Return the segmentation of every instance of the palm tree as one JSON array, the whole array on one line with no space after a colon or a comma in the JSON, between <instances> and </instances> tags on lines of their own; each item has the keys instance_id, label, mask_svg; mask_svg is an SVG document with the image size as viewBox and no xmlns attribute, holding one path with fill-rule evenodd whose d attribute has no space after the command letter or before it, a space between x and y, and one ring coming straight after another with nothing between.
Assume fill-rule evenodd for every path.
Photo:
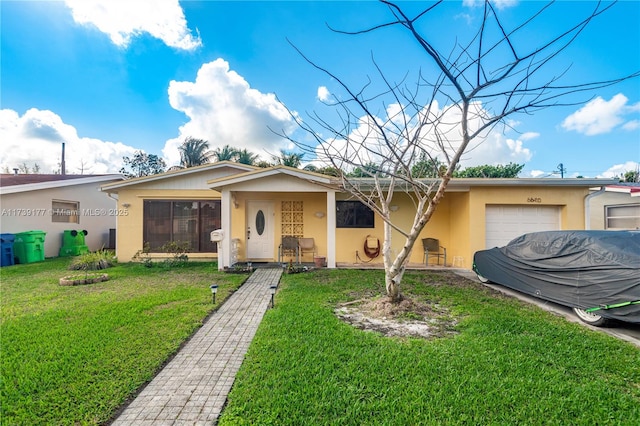
<instances>
[{"instance_id":1,"label":"palm tree","mask_svg":"<svg viewBox=\"0 0 640 426\"><path fill-rule=\"evenodd\" d=\"M273 159L276 164L278 164L294 168L299 168L304 157L304 153L300 153L300 154L292 152L288 152L282 149L279 157L273 156Z\"/></svg>"},{"instance_id":2,"label":"palm tree","mask_svg":"<svg viewBox=\"0 0 640 426\"><path fill-rule=\"evenodd\" d=\"M197 166L208 163L213 155L209 150L209 143L205 140L188 137L179 148L181 159L180 165L185 168Z\"/></svg>"},{"instance_id":3,"label":"palm tree","mask_svg":"<svg viewBox=\"0 0 640 426\"><path fill-rule=\"evenodd\" d=\"M236 161L239 163L249 165L254 165L258 158L258 155L253 153L249 151L246 148L240 151L237 151Z\"/></svg>"},{"instance_id":4,"label":"palm tree","mask_svg":"<svg viewBox=\"0 0 640 426\"><path fill-rule=\"evenodd\" d=\"M213 152L214 157L219 161L233 161L237 158L238 152L235 148L233 148L229 145L225 145L225 146L217 148Z\"/></svg>"}]
</instances>

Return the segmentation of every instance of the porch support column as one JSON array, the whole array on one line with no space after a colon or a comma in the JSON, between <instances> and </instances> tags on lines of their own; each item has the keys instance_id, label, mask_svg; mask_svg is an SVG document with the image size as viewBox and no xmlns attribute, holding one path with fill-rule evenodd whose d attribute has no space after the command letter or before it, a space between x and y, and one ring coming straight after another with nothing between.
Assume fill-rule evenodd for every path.
<instances>
[{"instance_id":1,"label":"porch support column","mask_svg":"<svg viewBox=\"0 0 640 426\"><path fill-rule=\"evenodd\" d=\"M230 267L230 257L232 244L231 243L232 239L231 230L231 216L232 201L231 192L227 189L223 189L221 193L221 225L224 235L221 243L222 247L222 253L218 252L218 269L222 270L226 267Z\"/></svg>"},{"instance_id":2,"label":"porch support column","mask_svg":"<svg viewBox=\"0 0 640 426\"><path fill-rule=\"evenodd\" d=\"M327 191L327 262L327 268L336 268L336 206L335 191Z\"/></svg>"}]
</instances>

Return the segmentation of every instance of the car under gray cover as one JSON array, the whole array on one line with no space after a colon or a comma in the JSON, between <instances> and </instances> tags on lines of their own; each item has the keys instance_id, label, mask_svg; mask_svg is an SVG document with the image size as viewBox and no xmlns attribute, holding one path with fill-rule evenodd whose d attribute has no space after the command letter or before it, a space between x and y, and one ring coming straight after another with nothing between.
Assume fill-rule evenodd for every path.
<instances>
[{"instance_id":1,"label":"car under gray cover","mask_svg":"<svg viewBox=\"0 0 640 426\"><path fill-rule=\"evenodd\" d=\"M550 231L525 234L513 240L506 246L476 252L474 256L474 269L480 279L502 285L539 298L574 308L580 318L595 325L601 325L603 321L590 321L591 318L607 318L640 324L640 231Z\"/></svg>"}]
</instances>

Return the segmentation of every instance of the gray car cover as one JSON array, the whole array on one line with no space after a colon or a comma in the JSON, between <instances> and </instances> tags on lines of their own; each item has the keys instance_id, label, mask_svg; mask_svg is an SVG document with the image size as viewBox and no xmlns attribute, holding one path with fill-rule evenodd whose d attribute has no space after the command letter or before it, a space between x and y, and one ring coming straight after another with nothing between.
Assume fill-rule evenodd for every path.
<instances>
[{"instance_id":1,"label":"gray car cover","mask_svg":"<svg viewBox=\"0 0 640 426\"><path fill-rule=\"evenodd\" d=\"M474 269L476 273L492 282L547 300L571 307L586 309L598 309L593 312L604 317L630 322L640 323L640 231L549 231L526 234L514 239L507 246L476 252L474 256Z\"/></svg>"}]
</instances>

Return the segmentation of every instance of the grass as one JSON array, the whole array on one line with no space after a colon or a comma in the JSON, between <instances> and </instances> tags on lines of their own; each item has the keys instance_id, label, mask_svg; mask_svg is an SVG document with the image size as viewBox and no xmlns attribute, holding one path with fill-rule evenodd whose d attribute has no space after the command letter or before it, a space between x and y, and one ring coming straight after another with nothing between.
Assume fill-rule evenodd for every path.
<instances>
[{"instance_id":1,"label":"grass","mask_svg":"<svg viewBox=\"0 0 640 426\"><path fill-rule=\"evenodd\" d=\"M67 287L58 285L58 278L68 275L69 259L52 259L45 262L4 267L0 270L2 315L0 325L1 423L8 425L86 425L105 424L114 413L141 385L150 380L162 365L201 324L203 320L213 309L209 285L215 280L219 285L217 306L239 286L246 276L220 273L211 263L191 263L177 269L147 268L138 264L123 264L107 269L109 281L91 285Z\"/></svg>"},{"instance_id":2,"label":"grass","mask_svg":"<svg viewBox=\"0 0 640 426\"><path fill-rule=\"evenodd\" d=\"M331 425L482 424L491 425L534 424L547 425L640 424L640 351L633 346L500 295L455 275L411 272L405 275L403 290L420 300L438 303L459 319L456 336L436 339L389 338L356 329L340 321L332 312L336 304L382 293L382 271L321 271L283 276L276 298L276 308L268 310L241 368L220 421L220 425ZM215 280L219 283L218 304L234 290L246 276L218 273L211 264L192 263L176 269L151 268L127 263L106 270L111 279L104 283L70 287L58 286L58 278L67 274L68 258L8 267L0 269L2 318L0 322L2 425L105 424L128 398L158 370L213 309L209 284Z\"/></svg>"},{"instance_id":3,"label":"grass","mask_svg":"<svg viewBox=\"0 0 640 426\"><path fill-rule=\"evenodd\" d=\"M640 425L640 351L631 345L498 294L482 286L446 274L406 273L403 288L419 299L440 303L459 319L456 336L432 340L389 338L356 329L338 320L333 312L335 304L382 292L382 272L378 271L326 271L284 276L276 298L276 308L267 312L238 374L219 425L400 425L415 424L438 425L595 425Z\"/></svg>"}]
</instances>

